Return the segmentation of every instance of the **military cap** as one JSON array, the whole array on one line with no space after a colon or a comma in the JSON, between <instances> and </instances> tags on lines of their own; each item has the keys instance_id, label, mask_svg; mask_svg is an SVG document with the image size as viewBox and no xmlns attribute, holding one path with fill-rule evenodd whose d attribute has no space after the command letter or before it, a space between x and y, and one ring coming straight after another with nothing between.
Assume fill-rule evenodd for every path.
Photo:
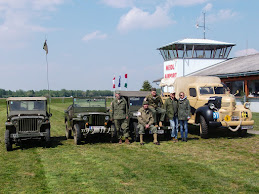
<instances>
[{"instance_id":1,"label":"military cap","mask_svg":"<svg viewBox=\"0 0 259 194\"><path fill-rule=\"evenodd\" d=\"M151 91L156 91L156 88L152 88Z\"/></svg>"},{"instance_id":2,"label":"military cap","mask_svg":"<svg viewBox=\"0 0 259 194\"><path fill-rule=\"evenodd\" d=\"M120 94L120 91L116 90L118 91L115 91L116 94Z\"/></svg>"},{"instance_id":3,"label":"military cap","mask_svg":"<svg viewBox=\"0 0 259 194\"><path fill-rule=\"evenodd\" d=\"M143 105L149 105L149 102L147 101L143 101Z\"/></svg>"}]
</instances>

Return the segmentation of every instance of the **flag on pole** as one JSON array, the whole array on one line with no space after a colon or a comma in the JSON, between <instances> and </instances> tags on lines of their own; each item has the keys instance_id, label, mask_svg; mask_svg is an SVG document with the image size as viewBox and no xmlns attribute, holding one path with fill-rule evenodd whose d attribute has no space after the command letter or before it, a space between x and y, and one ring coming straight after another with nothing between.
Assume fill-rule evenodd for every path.
<instances>
[{"instance_id":1,"label":"flag on pole","mask_svg":"<svg viewBox=\"0 0 259 194\"><path fill-rule=\"evenodd\" d=\"M45 40L43 47L43 48L46 52L46 56L48 53L48 46L46 41L48 40Z\"/></svg>"},{"instance_id":2,"label":"flag on pole","mask_svg":"<svg viewBox=\"0 0 259 194\"><path fill-rule=\"evenodd\" d=\"M119 76L119 81L118 86L120 89L121 85L121 76Z\"/></svg>"},{"instance_id":3,"label":"flag on pole","mask_svg":"<svg viewBox=\"0 0 259 194\"><path fill-rule=\"evenodd\" d=\"M113 82L113 88L115 88L115 77L114 75Z\"/></svg>"},{"instance_id":4,"label":"flag on pole","mask_svg":"<svg viewBox=\"0 0 259 194\"><path fill-rule=\"evenodd\" d=\"M124 87L127 88L127 74L125 74L125 82Z\"/></svg>"}]
</instances>

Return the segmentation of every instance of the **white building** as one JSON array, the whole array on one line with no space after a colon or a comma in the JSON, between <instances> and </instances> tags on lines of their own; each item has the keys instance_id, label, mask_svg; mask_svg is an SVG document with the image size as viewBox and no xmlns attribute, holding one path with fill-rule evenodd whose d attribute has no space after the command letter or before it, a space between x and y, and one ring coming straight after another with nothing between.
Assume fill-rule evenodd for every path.
<instances>
[{"instance_id":1,"label":"white building","mask_svg":"<svg viewBox=\"0 0 259 194\"><path fill-rule=\"evenodd\" d=\"M206 39L183 39L158 48L164 60L164 74L163 78L153 81L158 82L164 83L171 79L175 79L176 77L185 76L192 73L213 65L221 62L227 59L232 48L235 44ZM171 89L165 86L163 89L166 92Z\"/></svg>"}]
</instances>

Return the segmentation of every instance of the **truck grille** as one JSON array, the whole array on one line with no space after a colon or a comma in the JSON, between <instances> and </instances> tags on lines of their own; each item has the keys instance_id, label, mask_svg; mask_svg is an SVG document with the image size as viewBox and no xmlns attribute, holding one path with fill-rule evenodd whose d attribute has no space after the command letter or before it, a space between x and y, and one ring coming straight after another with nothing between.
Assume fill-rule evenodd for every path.
<instances>
[{"instance_id":1,"label":"truck grille","mask_svg":"<svg viewBox=\"0 0 259 194\"><path fill-rule=\"evenodd\" d=\"M90 123L94 126L100 126L104 125L104 123L105 115L92 115L92 123Z\"/></svg>"},{"instance_id":2,"label":"truck grille","mask_svg":"<svg viewBox=\"0 0 259 194\"><path fill-rule=\"evenodd\" d=\"M36 118L24 118L26 119L21 119L18 121L19 131L25 132L26 131L37 131L37 127L38 119Z\"/></svg>"}]
</instances>

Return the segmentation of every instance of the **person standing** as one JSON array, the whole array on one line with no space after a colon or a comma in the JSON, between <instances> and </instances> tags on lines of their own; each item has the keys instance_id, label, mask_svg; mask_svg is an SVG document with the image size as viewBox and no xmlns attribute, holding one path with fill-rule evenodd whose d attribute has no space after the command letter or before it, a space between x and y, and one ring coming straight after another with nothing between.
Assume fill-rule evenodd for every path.
<instances>
[{"instance_id":1,"label":"person standing","mask_svg":"<svg viewBox=\"0 0 259 194\"><path fill-rule=\"evenodd\" d=\"M112 102L110 111L111 121L114 121L115 127L117 131L117 136L119 140L119 144L122 144L122 137L124 136L125 138L125 142L126 144L130 144L128 137L129 137L128 116L129 113L128 108L127 101L122 96L121 98L120 91L116 91L115 94L115 98Z\"/></svg>"},{"instance_id":2,"label":"person standing","mask_svg":"<svg viewBox=\"0 0 259 194\"><path fill-rule=\"evenodd\" d=\"M157 123L157 114L161 114L160 119L159 126L162 127L163 125L163 123L162 123L164 120L166 111L160 107L164 106L161 98L156 92L156 88L152 88L151 90L151 94L150 94L143 100L149 102L149 108L152 112L154 120L156 127L158 126Z\"/></svg>"},{"instance_id":3,"label":"person standing","mask_svg":"<svg viewBox=\"0 0 259 194\"><path fill-rule=\"evenodd\" d=\"M154 121L153 115L151 110L149 108L149 102L145 101L143 103L143 107L141 107L138 111L138 117L137 115L138 120L138 124L137 128L139 129L140 139L140 145L144 145L143 138L144 133L145 135L145 130L150 130L153 135L154 140L153 141L154 144L156 145L160 145L160 144L157 139L157 128L153 125Z\"/></svg>"},{"instance_id":4,"label":"person standing","mask_svg":"<svg viewBox=\"0 0 259 194\"><path fill-rule=\"evenodd\" d=\"M179 140L177 139L178 133L178 101L175 97L175 92L173 89L170 94L170 98L166 99L165 103L164 104L164 108L169 119L170 125L172 129L171 135L172 139L172 141L176 142Z\"/></svg>"},{"instance_id":5,"label":"person standing","mask_svg":"<svg viewBox=\"0 0 259 194\"><path fill-rule=\"evenodd\" d=\"M190 110L190 105L189 101L185 95L184 92L180 92L179 94L178 107L178 118L180 126L180 129L182 141L186 141L187 143L188 129L188 121L190 118L191 108ZM185 137L184 135L183 128L185 132Z\"/></svg>"}]
</instances>

